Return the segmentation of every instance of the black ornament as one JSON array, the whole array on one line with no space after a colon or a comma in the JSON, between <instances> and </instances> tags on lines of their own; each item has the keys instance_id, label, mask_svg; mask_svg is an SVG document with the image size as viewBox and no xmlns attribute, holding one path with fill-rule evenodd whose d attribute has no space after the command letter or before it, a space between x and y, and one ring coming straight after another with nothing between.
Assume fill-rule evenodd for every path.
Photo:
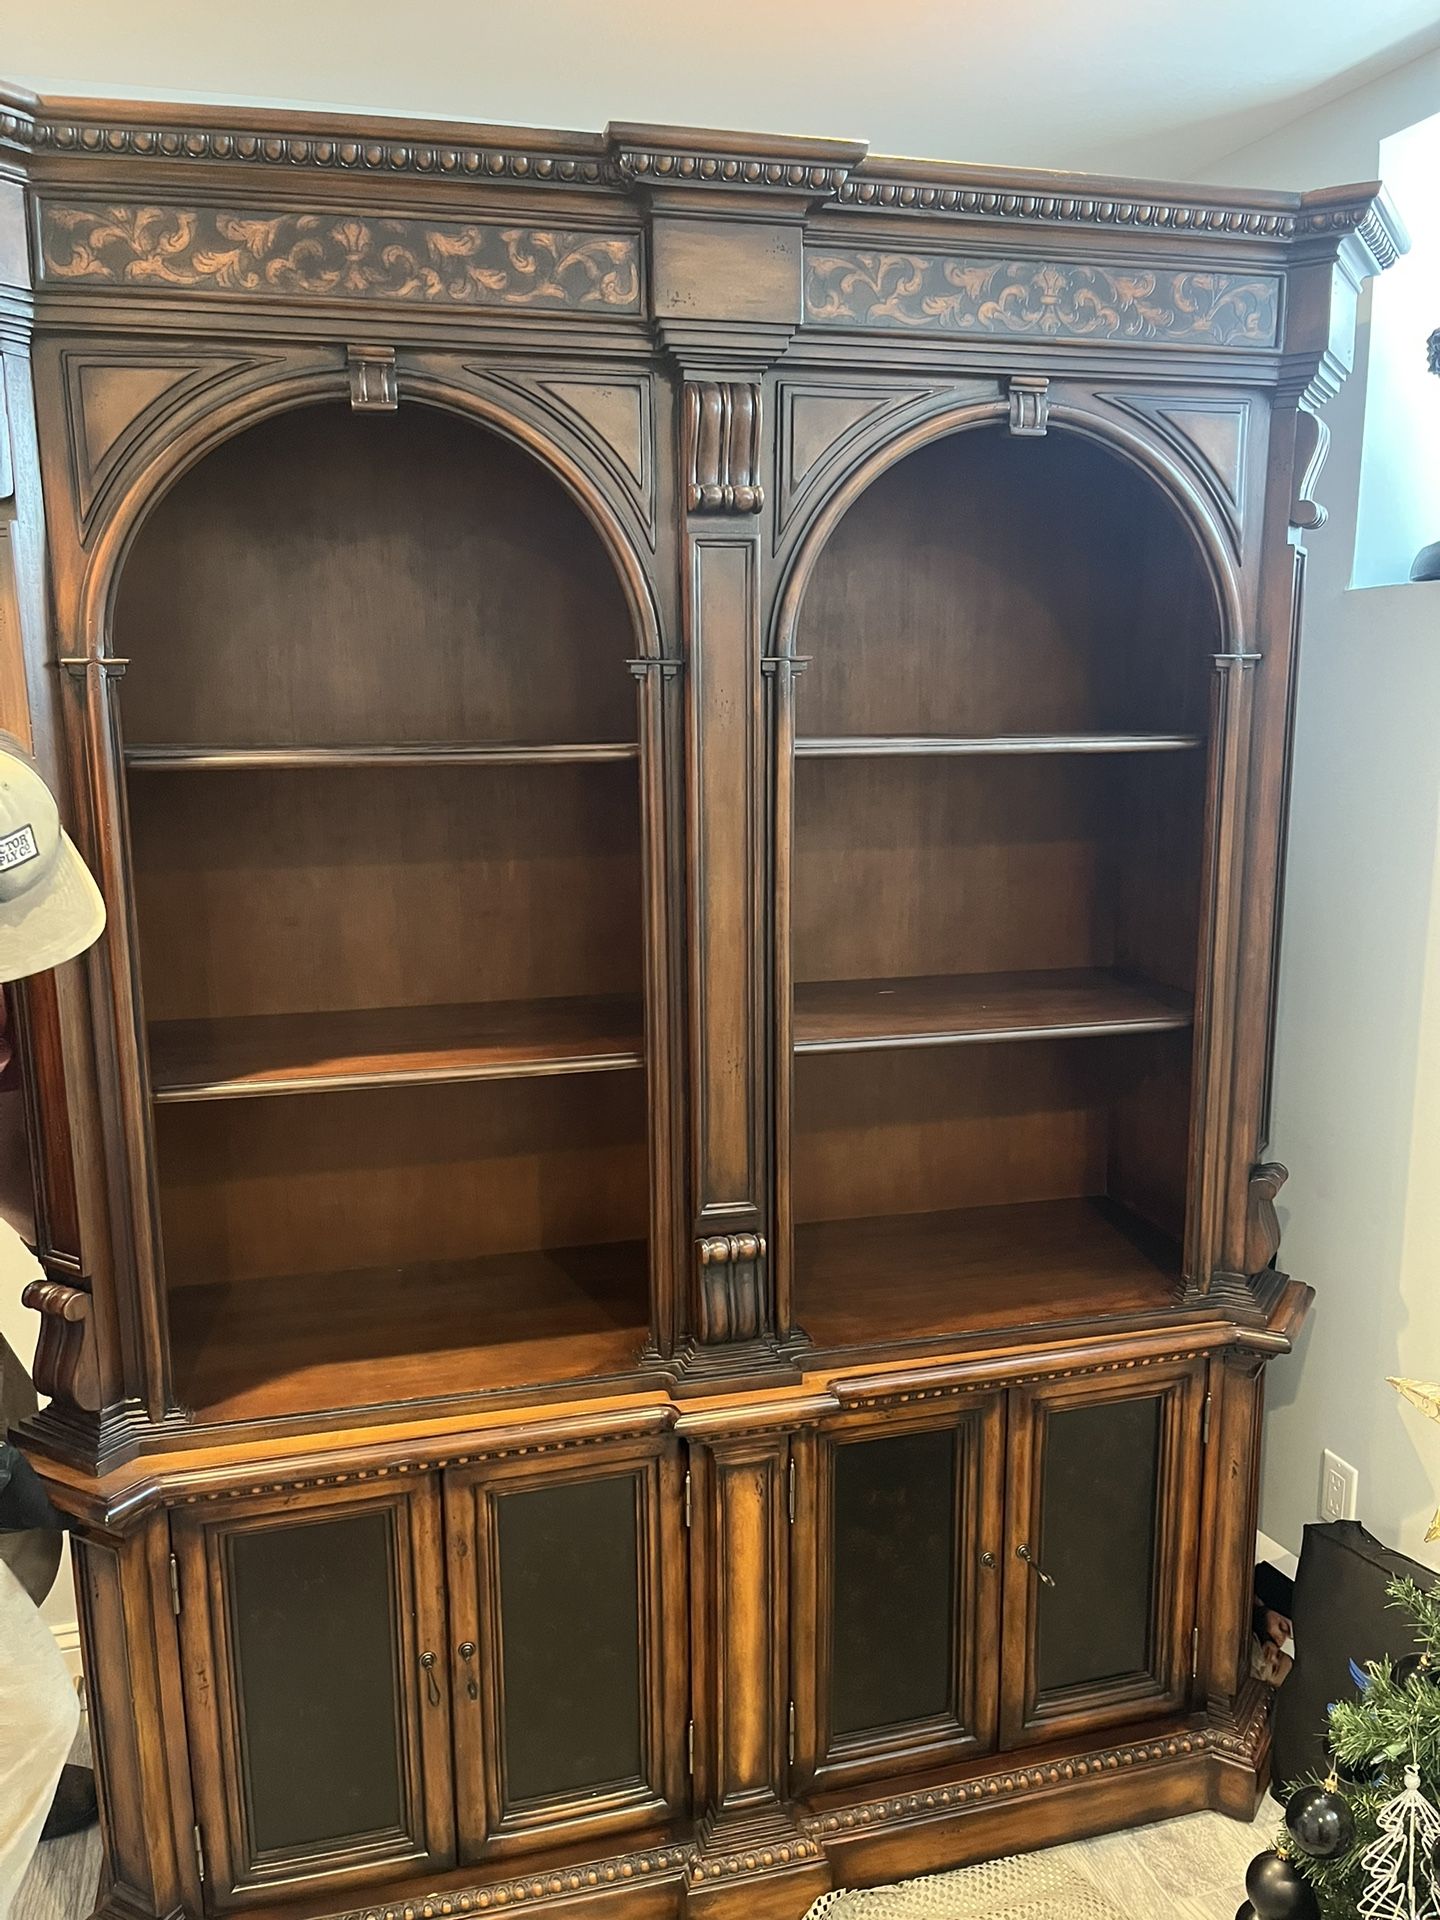
<instances>
[{"instance_id":1,"label":"black ornament","mask_svg":"<svg viewBox=\"0 0 1440 1920\"><path fill-rule=\"evenodd\" d=\"M1348 1802L1340 1792L1327 1786L1314 1785L1298 1789L1287 1802L1285 1813L1286 1828L1298 1848L1311 1857L1329 1859L1348 1852L1354 1844L1355 1834L1354 1818Z\"/></svg>"},{"instance_id":2,"label":"black ornament","mask_svg":"<svg viewBox=\"0 0 1440 1920\"><path fill-rule=\"evenodd\" d=\"M1428 1655L1413 1653L1401 1658L1396 1664L1394 1670L1395 1680L1402 1686L1417 1674L1422 1674L1432 1684L1440 1680L1440 1670L1435 1667Z\"/></svg>"},{"instance_id":3,"label":"black ornament","mask_svg":"<svg viewBox=\"0 0 1440 1920\"><path fill-rule=\"evenodd\" d=\"M1274 1850L1258 1855L1247 1872L1246 1889L1259 1920L1320 1920L1320 1911L1313 1891L1289 1860Z\"/></svg>"}]
</instances>

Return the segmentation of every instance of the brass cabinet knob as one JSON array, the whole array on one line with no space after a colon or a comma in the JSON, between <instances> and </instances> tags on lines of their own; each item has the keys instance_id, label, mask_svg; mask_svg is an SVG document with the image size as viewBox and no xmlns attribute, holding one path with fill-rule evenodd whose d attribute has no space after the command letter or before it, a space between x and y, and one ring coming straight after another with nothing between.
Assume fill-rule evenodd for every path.
<instances>
[{"instance_id":1,"label":"brass cabinet knob","mask_svg":"<svg viewBox=\"0 0 1440 1920\"><path fill-rule=\"evenodd\" d=\"M431 1707L438 1707L441 1703L441 1697L434 1671L437 1654L428 1650L420 1654L418 1664L425 1675L427 1696Z\"/></svg>"},{"instance_id":2,"label":"brass cabinet knob","mask_svg":"<svg viewBox=\"0 0 1440 1920\"><path fill-rule=\"evenodd\" d=\"M474 1640L467 1640L459 1644L457 1651L461 1660L467 1663L472 1660L477 1650ZM473 1672L467 1672L466 1681L466 1689L469 1700L476 1700L479 1696L478 1684Z\"/></svg>"}]
</instances>

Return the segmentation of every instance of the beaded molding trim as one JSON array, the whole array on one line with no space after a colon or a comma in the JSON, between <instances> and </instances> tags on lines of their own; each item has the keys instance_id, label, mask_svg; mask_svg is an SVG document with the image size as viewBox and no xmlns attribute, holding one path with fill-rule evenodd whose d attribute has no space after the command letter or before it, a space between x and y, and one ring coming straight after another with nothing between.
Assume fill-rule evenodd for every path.
<instances>
[{"instance_id":1,"label":"beaded molding trim","mask_svg":"<svg viewBox=\"0 0 1440 1920\"><path fill-rule=\"evenodd\" d=\"M1125 1745L1045 1766L1014 1769L955 1784L896 1795L805 1819L806 1832L822 1837L995 1801L1005 1796L1043 1790L1087 1778L1208 1754L1216 1744L1212 1731L1203 1729L1156 1740Z\"/></svg>"},{"instance_id":2,"label":"beaded molding trim","mask_svg":"<svg viewBox=\"0 0 1440 1920\"><path fill-rule=\"evenodd\" d=\"M445 1920L452 1915L504 1911L528 1901L551 1899L681 1874L695 1855L689 1843L645 1851L478 1887L408 1899L393 1905L368 1907L325 1916L325 1920Z\"/></svg>"},{"instance_id":3,"label":"beaded molding trim","mask_svg":"<svg viewBox=\"0 0 1440 1920\"><path fill-rule=\"evenodd\" d=\"M75 119L39 120L33 125L36 149L67 153L289 166L346 172L463 175L588 185L607 185L610 171L602 156L586 157L445 141L293 134L226 128L193 128L161 122L113 124Z\"/></svg>"}]
</instances>

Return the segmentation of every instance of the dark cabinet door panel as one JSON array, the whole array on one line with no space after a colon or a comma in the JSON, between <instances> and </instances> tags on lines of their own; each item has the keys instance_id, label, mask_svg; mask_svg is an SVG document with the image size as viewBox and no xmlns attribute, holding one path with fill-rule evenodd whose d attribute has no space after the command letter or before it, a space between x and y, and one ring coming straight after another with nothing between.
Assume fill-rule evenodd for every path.
<instances>
[{"instance_id":1,"label":"dark cabinet door panel","mask_svg":"<svg viewBox=\"0 0 1440 1920\"><path fill-rule=\"evenodd\" d=\"M682 1479L676 1444L667 1438L605 1445L582 1456L541 1463L526 1457L452 1470L445 1478L455 1711L458 1814L462 1855L472 1860L546 1846L590 1843L599 1836L668 1819L681 1803L687 1699Z\"/></svg>"},{"instance_id":2,"label":"dark cabinet door panel","mask_svg":"<svg viewBox=\"0 0 1440 1920\"><path fill-rule=\"evenodd\" d=\"M217 1906L272 1895L278 1882L395 1869L440 1868L453 1859L453 1817L449 1765L449 1702L437 1669L444 1656L438 1489L430 1482L390 1497L360 1489L333 1489L288 1512L281 1501L247 1500L214 1520L175 1519L174 1536L182 1598L181 1625L197 1804L209 1868L209 1898Z\"/></svg>"},{"instance_id":3,"label":"dark cabinet door panel","mask_svg":"<svg viewBox=\"0 0 1440 1920\"><path fill-rule=\"evenodd\" d=\"M1037 1677L1040 1694L1151 1672L1154 1654L1154 1600L1161 1516L1158 1509L1162 1400L1155 1396L1057 1409L1048 1418L1036 1561L1056 1584L1037 1586Z\"/></svg>"},{"instance_id":4,"label":"dark cabinet door panel","mask_svg":"<svg viewBox=\"0 0 1440 1920\"><path fill-rule=\"evenodd\" d=\"M844 1416L810 1441L797 1443L803 1492L796 1516L797 1587L814 1601L796 1608L797 1779L806 1784L865 1778L987 1749L994 1741L998 1624L1003 1402L987 1395L942 1419L878 1427L863 1416ZM814 1633L799 1634L813 1617Z\"/></svg>"},{"instance_id":5,"label":"dark cabinet door panel","mask_svg":"<svg viewBox=\"0 0 1440 1920\"><path fill-rule=\"evenodd\" d=\"M403 1838L406 1827L403 1779L404 1704L396 1670L394 1511L231 1533L224 1541L225 1579L239 1722L243 1743L242 1773L250 1841L257 1856L291 1854L366 1836Z\"/></svg>"},{"instance_id":6,"label":"dark cabinet door panel","mask_svg":"<svg viewBox=\"0 0 1440 1920\"><path fill-rule=\"evenodd\" d=\"M833 1454L831 1580L833 1602L830 1677L830 1726L837 1739L945 1715L953 1705L956 1663L956 1429L940 1428L836 1446ZM889 1617L899 1631L877 1635L877 1623Z\"/></svg>"},{"instance_id":7,"label":"dark cabinet door panel","mask_svg":"<svg viewBox=\"0 0 1440 1920\"><path fill-rule=\"evenodd\" d=\"M1004 1741L1014 1744L1181 1709L1191 1682L1201 1450L1202 1363L1173 1363L1147 1370L1140 1386L1132 1378L1087 1383L1056 1382L1014 1391L1011 1407L1011 1488L1007 1522Z\"/></svg>"},{"instance_id":8,"label":"dark cabinet door panel","mask_svg":"<svg viewBox=\"0 0 1440 1920\"><path fill-rule=\"evenodd\" d=\"M644 1760L640 1676L642 1598L639 1551L641 1489L635 1475L627 1473L601 1479L534 1486L495 1495L504 1722L503 1768L507 1801L516 1804L590 1790L643 1785Z\"/></svg>"}]
</instances>

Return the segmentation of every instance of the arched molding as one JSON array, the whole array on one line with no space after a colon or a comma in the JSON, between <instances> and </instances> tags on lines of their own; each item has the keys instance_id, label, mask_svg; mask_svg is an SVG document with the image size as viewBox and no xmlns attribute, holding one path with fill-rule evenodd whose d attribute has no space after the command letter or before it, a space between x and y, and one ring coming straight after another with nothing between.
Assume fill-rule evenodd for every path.
<instances>
[{"instance_id":1,"label":"arched molding","mask_svg":"<svg viewBox=\"0 0 1440 1920\"><path fill-rule=\"evenodd\" d=\"M1010 400L1001 398L941 406L936 412L895 430L892 424L821 505L791 554L777 597L769 650L773 656L792 657L801 607L817 562L843 518L875 481L910 455L958 432L1002 426L1010 417ZM1214 592L1220 628L1218 654L1239 654L1247 651L1240 589L1227 538L1201 489L1159 440L1096 409L1052 399L1048 407L1048 427L1084 436L1138 468L1160 487L1200 550Z\"/></svg>"},{"instance_id":2,"label":"arched molding","mask_svg":"<svg viewBox=\"0 0 1440 1920\"><path fill-rule=\"evenodd\" d=\"M172 420L158 420L131 462L122 494L94 540L82 585L75 653L95 657L107 653L116 591L133 542L157 505L189 471L228 441L268 419L308 406L349 402L349 377L344 363L286 371L267 370L261 381L208 403L196 417L178 430ZM456 415L498 435L534 458L574 499L598 535L620 582L633 628L637 658L661 658L663 647L652 586L633 541L579 460L539 428L492 395L433 373L401 368L401 403L426 405Z\"/></svg>"}]
</instances>

